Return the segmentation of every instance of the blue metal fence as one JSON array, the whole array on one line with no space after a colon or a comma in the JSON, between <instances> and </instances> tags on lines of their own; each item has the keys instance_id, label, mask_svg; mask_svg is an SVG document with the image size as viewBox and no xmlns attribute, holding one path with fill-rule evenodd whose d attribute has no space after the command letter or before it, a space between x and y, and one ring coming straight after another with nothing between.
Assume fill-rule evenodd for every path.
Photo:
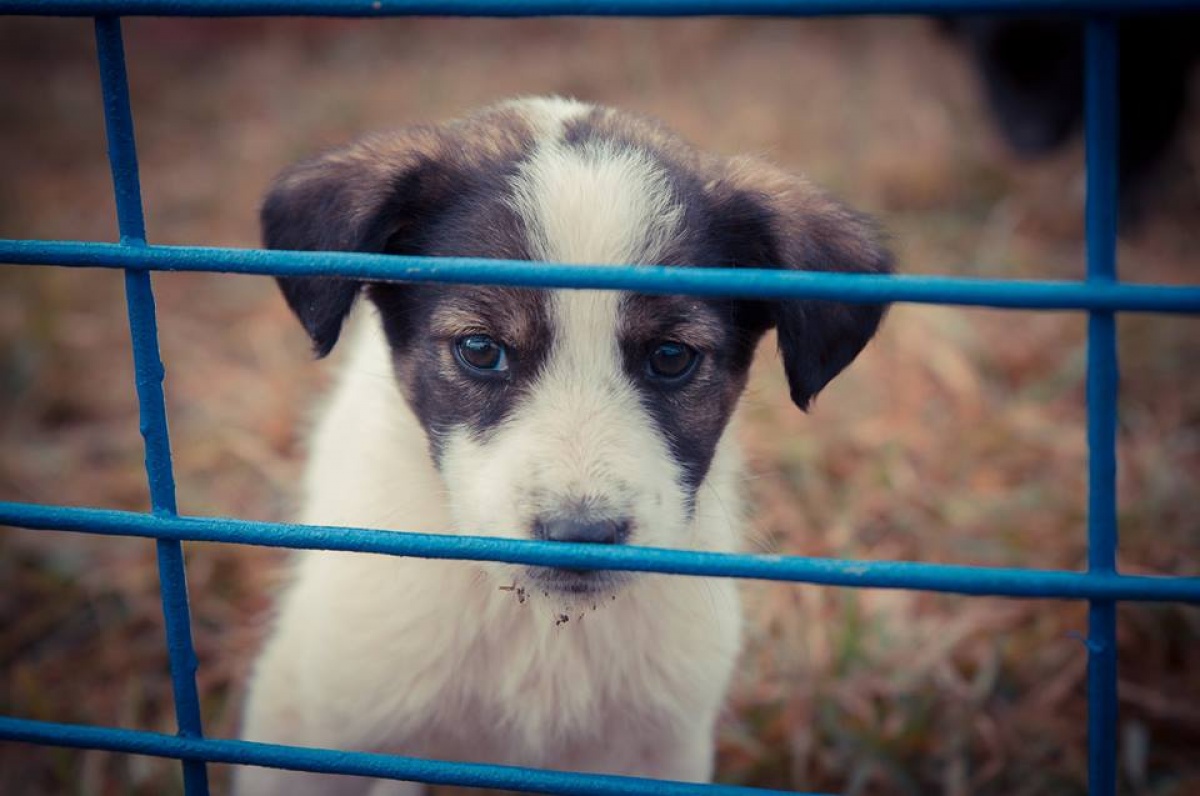
<instances>
[{"instance_id":1,"label":"blue metal fence","mask_svg":"<svg viewBox=\"0 0 1200 796\"><path fill-rule=\"evenodd\" d=\"M556 794L748 794L764 790L417 759L406 757L203 738L181 541L192 540L470 560L494 560L586 569L620 569L789 581L852 587L900 588L978 595L1089 600L1089 787L1093 796L1115 794L1117 701L1115 609L1119 600L1200 602L1200 578L1128 576L1117 573L1116 469L1117 371L1115 312L1200 313L1200 288L1120 283L1116 274L1117 29L1121 13L1200 8L1198 0L509 0L16 0L0 3L0 13L95 17L109 154L117 204L120 244L0 239L0 263L125 268L127 299L152 510L145 513L0 502L0 524L35 529L156 538L178 735L0 717L0 739L181 759L187 796L207 794L207 762L235 763ZM878 276L721 269L580 267L491 260L152 246L146 240L120 24L122 15L228 16L271 15L386 16L421 14L500 16L573 15L677 16L688 15L785 15L1027 12L1040 10L1086 14L1087 276L1083 282L1006 281L942 277ZM871 562L505 540L185 517L177 515L150 271L212 271L274 275L343 275L393 279L783 298L826 298L869 303L894 301L1088 312L1088 433L1089 451L1088 564L1086 572L988 568L905 562Z\"/></svg>"}]
</instances>

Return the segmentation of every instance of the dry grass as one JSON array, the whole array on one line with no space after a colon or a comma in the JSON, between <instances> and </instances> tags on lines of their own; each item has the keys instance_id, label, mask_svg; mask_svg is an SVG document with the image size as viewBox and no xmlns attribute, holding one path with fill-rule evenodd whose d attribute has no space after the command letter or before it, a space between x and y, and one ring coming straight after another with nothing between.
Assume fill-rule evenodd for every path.
<instances>
[{"instance_id":1,"label":"dry grass","mask_svg":"<svg viewBox=\"0 0 1200 796\"><path fill-rule=\"evenodd\" d=\"M445 117L509 95L558 91L656 114L705 148L762 153L812 176L886 221L905 271L1066 278L1082 273L1080 151L1032 166L1006 157L983 116L962 60L921 21L406 21L381 22L134 20L126 26L150 238L156 242L254 246L256 202L273 173L296 157L364 130ZM896 307L876 345L803 416L787 403L780 372L766 346L746 399L757 547L800 554L1074 568L1084 560L1085 448L1083 425L1084 319L1071 315ZM1085 610L1075 605L748 583L750 641L721 731L719 775L723 781L863 794L1070 794L1085 788ZM323 375L268 280L214 275L156 275L181 509L186 513L286 519L298 469L297 432ZM119 274L58 269L0 269L0 499L141 509L146 503ZM0 710L5 714L171 731L172 717L152 543L9 530L0 536ZM0 236L112 239L114 226L89 25L76 21L0 20ZM1200 338L1191 319L1133 317L1122 320L1121 561L1125 571L1200 575L1200 525L1194 508L1200 463ZM1200 793L1200 612L1177 606L1126 606L1120 611L1122 791L1136 795ZM235 735L241 685L276 584L279 554L252 548L188 545L189 571L206 727L213 736ZM1194 282L1200 141L1193 124L1158 181L1143 223L1122 241L1122 273L1142 281ZM7 745L0 747L0 792L8 794L155 794L180 791L176 764L138 758Z\"/></svg>"}]
</instances>

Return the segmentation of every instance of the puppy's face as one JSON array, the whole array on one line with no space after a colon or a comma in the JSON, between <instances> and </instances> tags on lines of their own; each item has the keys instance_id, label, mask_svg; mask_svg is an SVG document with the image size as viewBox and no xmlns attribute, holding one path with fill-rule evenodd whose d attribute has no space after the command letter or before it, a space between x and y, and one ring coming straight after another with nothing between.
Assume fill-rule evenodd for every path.
<instances>
[{"instance_id":1,"label":"puppy's face","mask_svg":"<svg viewBox=\"0 0 1200 796\"><path fill-rule=\"evenodd\" d=\"M383 309L401 387L428 434L431 456L443 475L457 527L467 533L598 543L634 543L667 547L696 545L688 533L693 502L744 382L755 336L739 330L730 306L682 298L605 293L461 287L388 287L371 291ZM605 577L538 571L546 586L579 592L608 581Z\"/></svg>"},{"instance_id":2,"label":"puppy's face","mask_svg":"<svg viewBox=\"0 0 1200 796\"><path fill-rule=\"evenodd\" d=\"M875 330L882 308L815 302L767 303L611 292L285 279L283 290L322 354L331 349L350 305L363 289L379 308L401 392L427 432L430 455L444 480L456 530L465 533L605 544L626 543L670 547L704 546L705 540L692 538L694 502L746 380L755 345L767 328L777 327L794 400L802 406L857 354ZM720 160L701 155L651 122L564 100L525 100L496 107L464 122L373 139L293 168L280 179L263 208L266 243L274 248L347 250L589 263L782 267L883 271L889 260L863 219L794 179L757 162ZM538 589L583 594L615 585L613 575L532 569Z\"/></svg>"}]
</instances>

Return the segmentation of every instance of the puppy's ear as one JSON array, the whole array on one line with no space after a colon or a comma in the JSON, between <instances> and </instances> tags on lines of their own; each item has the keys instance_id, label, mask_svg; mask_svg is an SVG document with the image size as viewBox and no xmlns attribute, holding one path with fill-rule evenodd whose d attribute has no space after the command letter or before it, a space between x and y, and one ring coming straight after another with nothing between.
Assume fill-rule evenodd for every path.
<instances>
[{"instance_id":1,"label":"puppy's ear","mask_svg":"<svg viewBox=\"0 0 1200 796\"><path fill-rule=\"evenodd\" d=\"M266 248L291 250L412 253L423 229L447 201L452 180L443 132L435 128L414 128L395 134L364 139L349 146L294 165L278 177L265 199L261 212L262 237ZM288 303L308 332L318 356L328 355L338 339L342 325L363 285L361 281L332 277L284 277L277 280Z\"/></svg>"},{"instance_id":2,"label":"puppy's ear","mask_svg":"<svg viewBox=\"0 0 1200 796\"><path fill-rule=\"evenodd\" d=\"M730 244L730 256L736 265L822 271L885 273L892 271L892 260L871 220L828 197L806 181L753 158L734 158L724 163L721 176L708 185L715 212L716 232ZM879 305L849 304L830 301L800 300L771 302L758 314L760 327L775 327L793 402L805 410L819 391L856 358L878 327L886 307Z\"/></svg>"}]
</instances>

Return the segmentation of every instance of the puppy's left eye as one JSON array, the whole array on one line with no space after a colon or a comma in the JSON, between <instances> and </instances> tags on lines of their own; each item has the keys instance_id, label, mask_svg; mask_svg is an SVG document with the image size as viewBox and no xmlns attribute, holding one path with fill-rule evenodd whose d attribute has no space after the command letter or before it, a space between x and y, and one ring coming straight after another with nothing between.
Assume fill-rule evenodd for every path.
<instances>
[{"instance_id":1,"label":"puppy's left eye","mask_svg":"<svg viewBox=\"0 0 1200 796\"><path fill-rule=\"evenodd\" d=\"M454 343L454 350L456 358L462 366L473 372L488 375L503 373L508 370L508 356L505 346L488 335L482 334L472 334L458 338Z\"/></svg>"},{"instance_id":2,"label":"puppy's left eye","mask_svg":"<svg viewBox=\"0 0 1200 796\"><path fill-rule=\"evenodd\" d=\"M664 384L680 384L692 375L700 359L699 353L688 345L674 341L665 341L657 344L648 357L646 364L647 373L650 378Z\"/></svg>"}]
</instances>

